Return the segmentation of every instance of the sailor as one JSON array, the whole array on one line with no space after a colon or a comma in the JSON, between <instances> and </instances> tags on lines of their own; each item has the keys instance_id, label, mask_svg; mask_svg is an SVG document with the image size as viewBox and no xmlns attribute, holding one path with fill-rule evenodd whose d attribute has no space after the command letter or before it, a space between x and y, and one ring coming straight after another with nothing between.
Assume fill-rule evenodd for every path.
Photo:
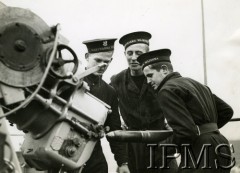
<instances>
[{"instance_id":1,"label":"sailor","mask_svg":"<svg viewBox=\"0 0 240 173\"><path fill-rule=\"evenodd\" d=\"M84 78L84 81L89 85L90 89L90 93L99 99L111 106L112 113L108 114L105 124L105 126L110 127L110 131L121 130L121 125L120 116L118 112L118 103L117 96L115 90L102 79L102 76L111 62L114 50L114 43L116 39L98 39L85 41L83 42L87 47L88 51L85 56L87 63L87 69L93 67L102 63L106 64L100 68L100 70ZM87 162L84 168L82 173L108 173L108 168L106 160L101 147L100 140L99 140L96 145L92 154L90 158ZM114 154L114 157L119 167L118 168L119 173L129 173L128 164L127 166L128 160L126 150L126 144L118 142L109 141L112 153Z\"/></svg>"},{"instance_id":2,"label":"sailor","mask_svg":"<svg viewBox=\"0 0 240 173\"><path fill-rule=\"evenodd\" d=\"M233 111L231 107L217 96L213 94L210 88L192 79L186 77L182 77L179 72L174 72L170 59L171 51L168 49L160 49L140 55L137 60L142 66L143 71L149 85L158 92L159 107L163 113L164 116L173 130L173 143L177 145L181 154L181 162L179 168L179 172L199 172L210 173L230 172L231 164L231 154L228 140L220 133L218 129L223 127L231 118L233 115ZM204 146L208 145L207 150L206 148L208 158L202 158L198 164L193 164L192 159L185 160L187 156L182 148L182 144L186 145L187 143L192 148L194 156L198 158ZM216 153L216 149L220 144L227 146L221 148L221 152L225 157ZM186 164L193 169L184 169Z\"/></svg>"},{"instance_id":3,"label":"sailor","mask_svg":"<svg viewBox=\"0 0 240 173\"><path fill-rule=\"evenodd\" d=\"M128 63L128 68L113 76L112 76L110 84L115 88L118 96L119 102L119 107L121 115L126 125L128 130L165 130L166 128L165 124L164 117L160 111L154 91L149 85L148 87L147 81L143 73L142 68L137 59L138 56L149 51L149 41L151 38L151 34L147 32L143 31L137 31L124 35L118 42L124 46L124 54ZM146 144L142 143L129 143L128 146L129 168L131 172L136 173L159 172L168 172L174 173L177 169L177 164L175 160L172 160L170 164L169 163L171 169L167 170L156 169L154 170L146 168L150 165L149 153L149 149ZM161 161L161 152L156 157L156 161L157 163Z\"/></svg>"}]
</instances>

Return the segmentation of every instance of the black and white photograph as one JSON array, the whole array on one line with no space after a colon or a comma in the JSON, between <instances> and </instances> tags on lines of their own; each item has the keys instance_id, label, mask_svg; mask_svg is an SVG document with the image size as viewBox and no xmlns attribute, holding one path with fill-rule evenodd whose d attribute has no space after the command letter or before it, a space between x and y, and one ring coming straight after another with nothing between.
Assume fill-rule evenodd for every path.
<instances>
[{"instance_id":1,"label":"black and white photograph","mask_svg":"<svg viewBox=\"0 0 240 173\"><path fill-rule=\"evenodd\" d=\"M240 173L240 77L236 77L240 74L240 0L235 0L0 0L0 173L193 173Z\"/></svg>"}]
</instances>

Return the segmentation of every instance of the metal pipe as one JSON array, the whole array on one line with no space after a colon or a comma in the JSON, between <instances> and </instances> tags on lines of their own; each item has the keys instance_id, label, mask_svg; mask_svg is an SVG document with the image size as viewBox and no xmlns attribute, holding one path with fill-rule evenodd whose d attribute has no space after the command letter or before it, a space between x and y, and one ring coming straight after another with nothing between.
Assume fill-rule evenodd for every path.
<instances>
[{"instance_id":1,"label":"metal pipe","mask_svg":"<svg viewBox=\"0 0 240 173\"><path fill-rule=\"evenodd\" d=\"M204 78L204 84L207 85L207 74L206 59L206 52L205 37L205 29L204 14L204 9L203 0L201 0L201 10L202 14L201 12L202 16L202 37L203 53L203 62Z\"/></svg>"},{"instance_id":2,"label":"metal pipe","mask_svg":"<svg viewBox=\"0 0 240 173\"><path fill-rule=\"evenodd\" d=\"M106 134L106 137L110 140L122 142L129 142L146 143L157 142L162 141L169 137L173 134L173 131L171 130L155 130L137 131L133 131L115 130L117 131L113 131Z\"/></svg>"},{"instance_id":3,"label":"metal pipe","mask_svg":"<svg viewBox=\"0 0 240 173\"><path fill-rule=\"evenodd\" d=\"M230 122L239 121L240 121L240 118L232 118L230 121Z\"/></svg>"}]
</instances>

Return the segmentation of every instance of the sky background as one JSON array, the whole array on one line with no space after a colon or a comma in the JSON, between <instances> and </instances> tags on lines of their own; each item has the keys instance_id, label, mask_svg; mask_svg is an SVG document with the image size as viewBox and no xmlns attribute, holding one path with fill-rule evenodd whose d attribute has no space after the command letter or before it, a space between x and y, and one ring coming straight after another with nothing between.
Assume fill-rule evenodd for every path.
<instances>
[{"instance_id":1,"label":"sky background","mask_svg":"<svg viewBox=\"0 0 240 173\"><path fill-rule=\"evenodd\" d=\"M61 28L61 34L65 36L69 41L69 45L73 48L84 65L84 55L87 49L82 43L85 40L100 38L118 38L130 32L141 31L147 31L151 33L150 48L152 50L163 48L168 48L172 50L171 60L176 71L180 72L184 76L190 77L203 83L204 82L203 67L203 50L202 21L201 0L98 0L1 0L0 1L9 6L28 8L44 20L50 27L60 22ZM234 110L234 118L240 118L240 111L239 107L240 99L240 67L240 0L203 0L204 4L205 34L206 55L207 63L207 84L212 90L212 92L216 94L232 106ZM108 83L111 76L128 67L124 54L124 49L116 40L115 49L112 62L104 75L104 78ZM229 139L234 140L240 140L240 135L238 127L240 122L231 122L221 129L222 133Z\"/></svg>"}]
</instances>

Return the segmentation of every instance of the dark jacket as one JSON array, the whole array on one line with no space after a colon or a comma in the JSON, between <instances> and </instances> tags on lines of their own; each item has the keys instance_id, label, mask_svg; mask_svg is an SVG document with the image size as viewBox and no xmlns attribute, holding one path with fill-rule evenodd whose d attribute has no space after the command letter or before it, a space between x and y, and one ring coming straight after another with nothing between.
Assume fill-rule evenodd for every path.
<instances>
[{"instance_id":1,"label":"dark jacket","mask_svg":"<svg viewBox=\"0 0 240 173\"><path fill-rule=\"evenodd\" d=\"M111 84L115 89L118 95L120 112L123 119L126 124L130 129L141 130L150 129L152 130L157 129L162 130L160 129L165 129L164 122L164 118L160 111L156 97L156 95L152 88L148 85L146 80L146 78L144 82L141 90L136 86L130 75L130 70L126 69L111 78Z\"/></svg>"},{"instance_id":2,"label":"dark jacket","mask_svg":"<svg viewBox=\"0 0 240 173\"><path fill-rule=\"evenodd\" d=\"M119 101L119 108L121 115L129 130L162 130L166 128L163 115L159 107L156 94L152 88L148 85L145 77L141 90L137 87L130 74L130 70L126 69L111 78L111 84L115 89L118 95ZM128 146L129 166L130 172L137 173L145 173L152 172L150 173L169 172L173 173L176 172L177 165L174 159L169 165L171 169L166 171L159 169L146 169L150 165L149 160L149 149L146 144L142 143L129 143ZM162 159L161 150L158 150L158 154L156 154L155 163L158 165Z\"/></svg>"},{"instance_id":3,"label":"dark jacket","mask_svg":"<svg viewBox=\"0 0 240 173\"><path fill-rule=\"evenodd\" d=\"M194 154L199 154L201 149L204 144L212 144L211 148L209 152L210 160L210 166L215 167L214 159L218 159L221 163L225 162L215 154L214 150L218 144L228 144L228 142L224 136L222 136L218 130L208 133L199 135L198 128L203 125L209 123L216 123L219 129L223 126L230 120L233 115L233 110L229 105L212 93L210 89L206 86L192 79L183 77L179 73L175 72L166 76L163 80L158 88L158 92L159 106L161 109L168 122L173 129L174 133L173 138L173 142L179 146L182 144L189 144L192 146ZM231 155L229 150L226 150L225 153ZM215 171L220 173L220 170ZM210 172L214 172L212 169Z\"/></svg>"},{"instance_id":4,"label":"dark jacket","mask_svg":"<svg viewBox=\"0 0 240 173\"><path fill-rule=\"evenodd\" d=\"M231 107L226 103L211 92L209 88L192 79L188 78L181 77L180 73L174 72L165 77L161 83L159 87L158 97L161 109L166 118L167 118L168 122L175 132L175 142L178 144L186 142L191 143L194 141L197 136L198 132L196 125L201 125L207 123L217 123L219 128L223 126L230 120L233 115L233 111Z\"/></svg>"}]
</instances>

